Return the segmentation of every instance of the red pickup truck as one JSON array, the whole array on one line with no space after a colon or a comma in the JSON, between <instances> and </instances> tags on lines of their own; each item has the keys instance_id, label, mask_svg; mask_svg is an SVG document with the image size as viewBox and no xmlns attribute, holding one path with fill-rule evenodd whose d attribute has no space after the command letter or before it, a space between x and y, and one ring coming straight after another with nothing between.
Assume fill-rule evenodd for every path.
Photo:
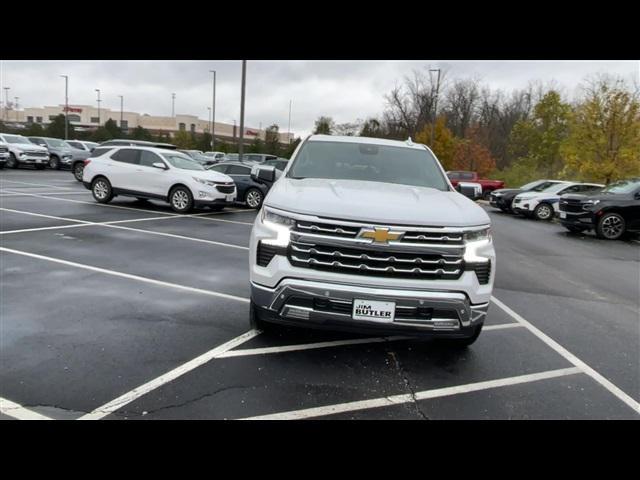
<instances>
[{"instance_id":1,"label":"red pickup truck","mask_svg":"<svg viewBox=\"0 0 640 480\"><path fill-rule=\"evenodd\" d=\"M500 189L506 187L503 181L496 180L480 179L476 172L466 171L447 171L447 175L454 187L460 182L466 182L477 183L482 186L482 191L483 199L488 200L491 192L494 190Z\"/></svg>"}]
</instances>

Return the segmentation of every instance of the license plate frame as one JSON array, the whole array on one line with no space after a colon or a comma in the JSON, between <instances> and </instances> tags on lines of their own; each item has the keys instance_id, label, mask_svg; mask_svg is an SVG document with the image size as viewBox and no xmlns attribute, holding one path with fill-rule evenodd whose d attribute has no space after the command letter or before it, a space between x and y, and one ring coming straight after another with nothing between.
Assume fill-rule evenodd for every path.
<instances>
[{"instance_id":1,"label":"license plate frame","mask_svg":"<svg viewBox=\"0 0 640 480\"><path fill-rule=\"evenodd\" d=\"M352 320L369 321L381 323L393 323L395 319L396 303L394 302L365 299L354 299L352 306Z\"/></svg>"}]
</instances>

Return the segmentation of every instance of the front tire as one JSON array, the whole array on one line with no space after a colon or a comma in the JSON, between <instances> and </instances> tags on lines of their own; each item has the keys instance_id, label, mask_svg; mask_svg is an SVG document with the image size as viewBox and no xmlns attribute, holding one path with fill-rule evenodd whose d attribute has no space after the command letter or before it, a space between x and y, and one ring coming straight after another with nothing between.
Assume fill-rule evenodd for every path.
<instances>
[{"instance_id":1,"label":"front tire","mask_svg":"<svg viewBox=\"0 0 640 480\"><path fill-rule=\"evenodd\" d=\"M189 189L183 186L179 186L174 188L171 192L169 196L169 201L173 210L179 213L186 213L190 211L193 207L194 202L193 197Z\"/></svg>"},{"instance_id":2,"label":"front tire","mask_svg":"<svg viewBox=\"0 0 640 480\"><path fill-rule=\"evenodd\" d=\"M253 209L258 209L261 207L264 197L263 193L259 189L255 188L250 188L247 192L245 196L245 201L248 206Z\"/></svg>"},{"instance_id":3,"label":"front tire","mask_svg":"<svg viewBox=\"0 0 640 480\"><path fill-rule=\"evenodd\" d=\"M270 329L273 325L260 319L258 315L258 308L252 300L250 303L249 320L250 328L262 331L266 331Z\"/></svg>"},{"instance_id":4,"label":"front tire","mask_svg":"<svg viewBox=\"0 0 640 480\"><path fill-rule=\"evenodd\" d=\"M92 183L92 193L95 200L99 203L109 203L113 197L113 193L111 185L109 181L105 177L101 177L96 179Z\"/></svg>"},{"instance_id":5,"label":"front tire","mask_svg":"<svg viewBox=\"0 0 640 480\"><path fill-rule=\"evenodd\" d=\"M462 349L467 347L473 344L478 338L482 330L483 325L479 325L475 327L475 330L471 337L463 338L457 338L439 339L438 342L439 344L447 347L453 349Z\"/></svg>"},{"instance_id":6,"label":"front tire","mask_svg":"<svg viewBox=\"0 0 640 480\"><path fill-rule=\"evenodd\" d=\"M7 168L16 169L18 168L18 161L15 156L14 153L10 153L10 156L6 163Z\"/></svg>"},{"instance_id":7,"label":"front tire","mask_svg":"<svg viewBox=\"0 0 640 480\"><path fill-rule=\"evenodd\" d=\"M60 159L56 156L51 156L49 162L49 167L53 170L59 170L60 168Z\"/></svg>"},{"instance_id":8,"label":"front tire","mask_svg":"<svg viewBox=\"0 0 640 480\"><path fill-rule=\"evenodd\" d=\"M599 221L596 228L596 233L599 238L610 240L618 240L623 236L626 230L626 224L624 218L620 215L616 213L609 213L602 216Z\"/></svg>"},{"instance_id":9,"label":"front tire","mask_svg":"<svg viewBox=\"0 0 640 480\"><path fill-rule=\"evenodd\" d=\"M547 203L541 203L537 205L532 215L538 220L543 221L550 221L553 217L554 211L552 206Z\"/></svg>"},{"instance_id":10,"label":"front tire","mask_svg":"<svg viewBox=\"0 0 640 480\"><path fill-rule=\"evenodd\" d=\"M82 182L83 180L83 176L84 164L82 163L76 163L73 168L73 173L74 177L78 182Z\"/></svg>"}]
</instances>

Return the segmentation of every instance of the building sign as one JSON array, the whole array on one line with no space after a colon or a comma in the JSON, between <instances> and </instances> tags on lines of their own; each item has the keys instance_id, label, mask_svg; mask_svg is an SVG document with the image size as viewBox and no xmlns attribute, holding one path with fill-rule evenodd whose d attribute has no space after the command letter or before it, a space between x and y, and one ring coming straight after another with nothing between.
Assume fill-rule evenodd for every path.
<instances>
[{"instance_id":1,"label":"building sign","mask_svg":"<svg viewBox=\"0 0 640 480\"><path fill-rule=\"evenodd\" d=\"M247 129L246 131L246 135L248 135L257 136L258 134L259 133L253 130Z\"/></svg>"},{"instance_id":2,"label":"building sign","mask_svg":"<svg viewBox=\"0 0 640 480\"><path fill-rule=\"evenodd\" d=\"M69 107L63 107L63 111L79 113L83 112L81 108Z\"/></svg>"}]
</instances>

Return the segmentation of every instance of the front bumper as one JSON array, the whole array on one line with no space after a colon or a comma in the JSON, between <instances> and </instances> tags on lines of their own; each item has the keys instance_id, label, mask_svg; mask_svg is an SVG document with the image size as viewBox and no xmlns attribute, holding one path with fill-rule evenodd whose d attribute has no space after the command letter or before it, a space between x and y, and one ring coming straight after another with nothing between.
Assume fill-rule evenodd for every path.
<instances>
[{"instance_id":1,"label":"front bumper","mask_svg":"<svg viewBox=\"0 0 640 480\"><path fill-rule=\"evenodd\" d=\"M320 282L298 279L284 279L276 288L270 288L251 282L251 300L257 308L256 313L260 319L267 322L378 335L396 335L454 337L469 337L476 331L476 327L484 323L489 303L472 304L465 293L452 291L409 290L384 288L328 282ZM351 314L353 299L359 299L394 302L396 306L396 317L393 322L385 322L354 320Z\"/></svg>"},{"instance_id":2,"label":"front bumper","mask_svg":"<svg viewBox=\"0 0 640 480\"><path fill-rule=\"evenodd\" d=\"M595 221L595 217L593 213L589 211L577 212L566 212L561 210L557 215L558 220L563 226L578 227L588 229L594 228ZM561 218L564 213L565 218Z\"/></svg>"},{"instance_id":3,"label":"front bumper","mask_svg":"<svg viewBox=\"0 0 640 480\"><path fill-rule=\"evenodd\" d=\"M495 208L501 209L510 208L510 205L505 201L504 197L497 197L493 195L491 195L489 201L491 206Z\"/></svg>"},{"instance_id":4,"label":"front bumper","mask_svg":"<svg viewBox=\"0 0 640 480\"><path fill-rule=\"evenodd\" d=\"M37 157L29 155L23 155L25 156L21 156L17 157L18 162L22 164L30 164L32 165L37 164L41 164L45 165L49 163L49 158L47 157Z\"/></svg>"}]
</instances>

